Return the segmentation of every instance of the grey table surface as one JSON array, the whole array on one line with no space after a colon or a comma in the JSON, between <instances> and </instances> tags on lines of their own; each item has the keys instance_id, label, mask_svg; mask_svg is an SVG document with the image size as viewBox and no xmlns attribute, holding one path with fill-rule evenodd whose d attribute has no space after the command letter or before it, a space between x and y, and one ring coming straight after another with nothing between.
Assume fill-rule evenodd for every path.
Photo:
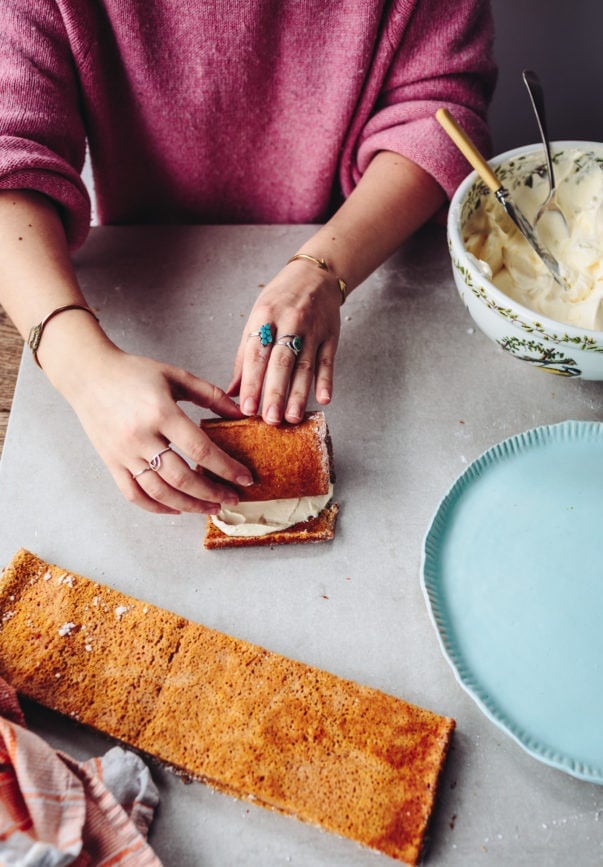
<instances>
[{"instance_id":1,"label":"grey table surface","mask_svg":"<svg viewBox=\"0 0 603 867\"><path fill-rule=\"evenodd\" d=\"M211 552L202 549L203 518L149 515L124 502L71 412L26 354L22 361L0 471L0 563L4 563L22 546L46 559L218 629L456 718L457 727L431 828L428 865L591 865L603 863L603 790L536 761L486 718L457 682L441 652L419 583L422 541L441 498L469 463L497 441L532 427L572 418L603 419L603 385L547 375L509 356L474 328L454 288L443 229L430 227L407 244L352 295L343 309L334 403L326 410L338 467L336 495L341 507L336 539L330 544ZM96 228L75 258L82 286L111 337L123 348L171 361L225 387L241 330L256 292L313 231L309 226ZM192 784L154 767L162 799L149 839L163 863L180 867L302 865L362 867L393 862L381 855L297 821ZM35 706L27 706L30 725L53 744L79 758L102 754L110 745L107 739Z\"/></svg>"}]
</instances>

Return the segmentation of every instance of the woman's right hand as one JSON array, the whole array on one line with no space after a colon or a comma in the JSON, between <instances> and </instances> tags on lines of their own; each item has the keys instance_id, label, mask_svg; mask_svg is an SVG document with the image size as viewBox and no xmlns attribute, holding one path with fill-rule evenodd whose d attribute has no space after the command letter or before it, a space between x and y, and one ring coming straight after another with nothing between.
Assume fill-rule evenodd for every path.
<instances>
[{"instance_id":1,"label":"woman's right hand","mask_svg":"<svg viewBox=\"0 0 603 867\"><path fill-rule=\"evenodd\" d=\"M56 364L50 378L74 408L86 433L111 473L117 485L127 500L151 512L176 514L180 512L217 513L221 504L237 504L239 497L231 484L249 486L253 481L249 470L218 448L178 405L177 401L189 401L226 418L241 418L242 414L236 403L219 388L182 369L144 357L127 354L106 340L93 352L85 352L80 364L58 374ZM195 470L196 466L208 471L210 475ZM42 366L54 367L51 359ZM154 457L156 469L150 468Z\"/></svg>"},{"instance_id":2,"label":"woman's right hand","mask_svg":"<svg viewBox=\"0 0 603 867\"><path fill-rule=\"evenodd\" d=\"M108 467L120 490L129 501L152 512L218 512L220 504L235 504L239 498L231 484L246 485L253 483L248 469L221 451L178 405L177 401L189 401L227 418L242 418L239 408L221 389L179 368L123 352L110 341L94 317L78 307L87 306L76 279L61 218L54 204L43 195L28 191L0 191L0 302L26 340L32 326L46 320L36 357L51 382L74 408L89 438ZM50 313L68 305L69 309L49 319ZM197 465L212 475L196 472Z\"/></svg>"}]
</instances>

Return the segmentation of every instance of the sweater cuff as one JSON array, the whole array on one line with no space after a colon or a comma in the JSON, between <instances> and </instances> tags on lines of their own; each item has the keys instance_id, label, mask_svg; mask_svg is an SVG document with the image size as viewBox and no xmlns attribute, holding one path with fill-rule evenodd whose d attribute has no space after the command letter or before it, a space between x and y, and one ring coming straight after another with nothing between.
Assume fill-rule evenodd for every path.
<instances>
[{"instance_id":1,"label":"sweater cuff","mask_svg":"<svg viewBox=\"0 0 603 867\"><path fill-rule=\"evenodd\" d=\"M360 144L352 177L352 186L356 184L376 154L380 151L386 150L403 155L431 175L440 184L449 200L460 183L472 170L470 165L438 123L433 115L423 118L381 129L367 136ZM485 123L469 110L464 112L457 107L452 107L456 118L486 158L490 155L491 145L489 133ZM346 189L344 194L348 196L352 189Z\"/></svg>"},{"instance_id":2,"label":"sweater cuff","mask_svg":"<svg viewBox=\"0 0 603 867\"><path fill-rule=\"evenodd\" d=\"M22 148L11 147L10 142L2 141L2 157L0 161L0 190L27 190L39 192L50 198L56 205L63 222L69 247L72 252L82 245L88 235L91 217L91 205L89 193L78 172L67 162L60 159L55 155L40 152L24 154Z\"/></svg>"}]
</instances>

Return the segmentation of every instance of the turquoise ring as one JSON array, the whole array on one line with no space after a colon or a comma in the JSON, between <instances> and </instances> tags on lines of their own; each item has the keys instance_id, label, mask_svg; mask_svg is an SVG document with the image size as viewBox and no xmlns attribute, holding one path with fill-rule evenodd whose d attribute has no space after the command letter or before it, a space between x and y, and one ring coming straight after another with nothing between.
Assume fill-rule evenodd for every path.
<instances>
[{"instance_id":1,"label":"turquoise ring","mask_svg":"<svg viewBox=\"0 0 603 867\"><path fill-rule=\"evenodd\" d=\"M260 327L258 331L254 331L249 333L248 337L259 337L262 346L266 346L270 344L273 340L272 329L270 323L266 323Z\"/></svg>"},{"instance_id":2,"label":"turquoise ring","mask_svg":"<svg viewBox=\"0 0 603 867\"><path fill-rule=\"evenodd\" d=\"M276 341L277 345L285 346L291 350L296 357L299 355L303 347L303 340L301 336L293 334L285 334Z\"/></svg>"}]
</instances>

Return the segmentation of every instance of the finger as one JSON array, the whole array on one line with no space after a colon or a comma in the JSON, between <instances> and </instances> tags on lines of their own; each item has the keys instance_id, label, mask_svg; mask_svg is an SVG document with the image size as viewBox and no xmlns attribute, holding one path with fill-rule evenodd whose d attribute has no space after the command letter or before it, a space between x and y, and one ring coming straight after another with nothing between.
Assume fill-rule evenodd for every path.
<instances>
[{"instance_id":1,"label":"finger","mask_svg":"<svg viewBox=\"0 0 603 867\"><path fill-rule=\"evenodd\" d=\"M233 397L240 395L240 389L243 365L244 345L242 342L238 348L233 367L233 372L231 380L226 390L226 395Z\"/></svg>"},{"instance_id":2,"label":"finger","mask_svg":"<svg viewBox=\"0 0 603 867\"><path fill-rule=\"evenodd\" d=\"M147 499L157 504L165 510L175 513L186 512L208 514L216 514L220 508L219 503L200 500L174 488L157 472L148 472L140 476L135 480Z\"/></svg>"},{"instance_id":3,"label":"finger","mask_svg":"<svg viewBox=\"0 0 603 867\"><path fill-rule=\"evenodd\" d=\"M331 340L324 343L319 350L317 358L315 377L315 394L317 402L323 405L327 404L331 401L333 392L335 356L337 347L337 340Z\"/></svg>"},{"instance_id":4,"label":"finger","mask_svg":"<svg viewBox=\"0 0 603 867\"><path fill-rule=\"evenodd\" d=\"M195 424L184 412L177 408L177 412L173 413L166 422L162 432L168 441L175 445L181 453L191 460L193 465L201 467L226 482L246 487L253 483L253 478L248 468L215 445L208 435ZM218 482L213 483L212 496L218 502L226 502L231 490L225 485ZM204 477L198 474L200 479Z\"/></svg>"},{"instance_id":5,"label":"finger","mask_svg":"<svg viewBox=\"0 0 603 867\"><path fill-rule=\"evenodd\" d=\"M239 391L240 399L240 407L244 415L249 416L254 415L258 412L263 384L265 375L271 356L273 344L272 337L275 329L266 322L264 328L271 328L270 342L263 344L260 336L253 331L247 337L243 351L243 361L242 365Z\"/></svg>"},{"instance_id":6,"label":"finger","mask_svg":"<svg viewBox=\"0 0 603 867\"><path fill-rule=\"evenodd\" d=\"M190 467L184 459L173 451L170 446L164 446L140 469L130 476L148 499L176 512L182 511L208 513L218 512L221 504L236 505L240 499L234 490L225 487L216 481L202 476Z\"/></svg>"},{"instance_id":7,"label":"finger","mask_svg":"<svg viewBox=\"0 0 603 867\"><path fill-rule=\"evenodd\" d=\"M296 354L286 345L275 343L264 379L264 393L262 415L265 421L271 424L279 424L282 420L292 375L297 359ZM311 355L312 350L308 347L306 356Z\"/></svg>"},{"instance_id":8,"label":"finger","mask_svg":"<svg viewBox=\"0 0 603 867\"><path fill-rule=\"evenodd\" d=\"M228 396L234 398L239 396L240 392L241 378L240 374L233 377L231 381L225 390Z\"/></svg>"},{"instance_id":9,"label":"finger","mask_svg":"<svg viewBox=\"0 0 603 867\"><path fill-rule=\"evenodd\" d=\"M297 359L291 375L289 392L284 413L285 419L294 424L302 420L304 415L314 375L314 367L312 355L304 350Z\"/></svg>"},{"instance_id":10,"label":"finger","mask_svg":"<svg viewBox=\"0 0 603 867\"><path fill-rule=\"evenodd\" d=\"M123 468L119 471L112 474L120 491L128 502L141 508L149 512L157 514L180 514L178 510L164 505L149 497L139 484L137 479L133 479L132 475L127 469Z\"/></svg>"},{"instance_id":11,"label":"finger","mask_svg":"<svg viewBox=\"0 0 603 867\"><path fill-rule=\"evenodd\" d=\"M234 419L242 417L241 409L224 390L195 376L187 371L179 370L174 370L172 374L173 394L175 400L188 400L198 406L209 409L221 417Z\"/></svg>"},{"instance_id":12,"label":"finger","mask_svg":"<svg viewBox=\"0 0 603 867\"><path fill-rule=\"evenodd\" d=\"M215 506L224 505L234 506L238 504L240 498L234 489L225 486L217 480L202 474L190 467L182 457L170 449L162 455L161 463L155 471L165 483L175 491L186 495L196 501L202 503L202 507L196 510L207 511L207 505Z\"/></svg>"}]
</instances>

